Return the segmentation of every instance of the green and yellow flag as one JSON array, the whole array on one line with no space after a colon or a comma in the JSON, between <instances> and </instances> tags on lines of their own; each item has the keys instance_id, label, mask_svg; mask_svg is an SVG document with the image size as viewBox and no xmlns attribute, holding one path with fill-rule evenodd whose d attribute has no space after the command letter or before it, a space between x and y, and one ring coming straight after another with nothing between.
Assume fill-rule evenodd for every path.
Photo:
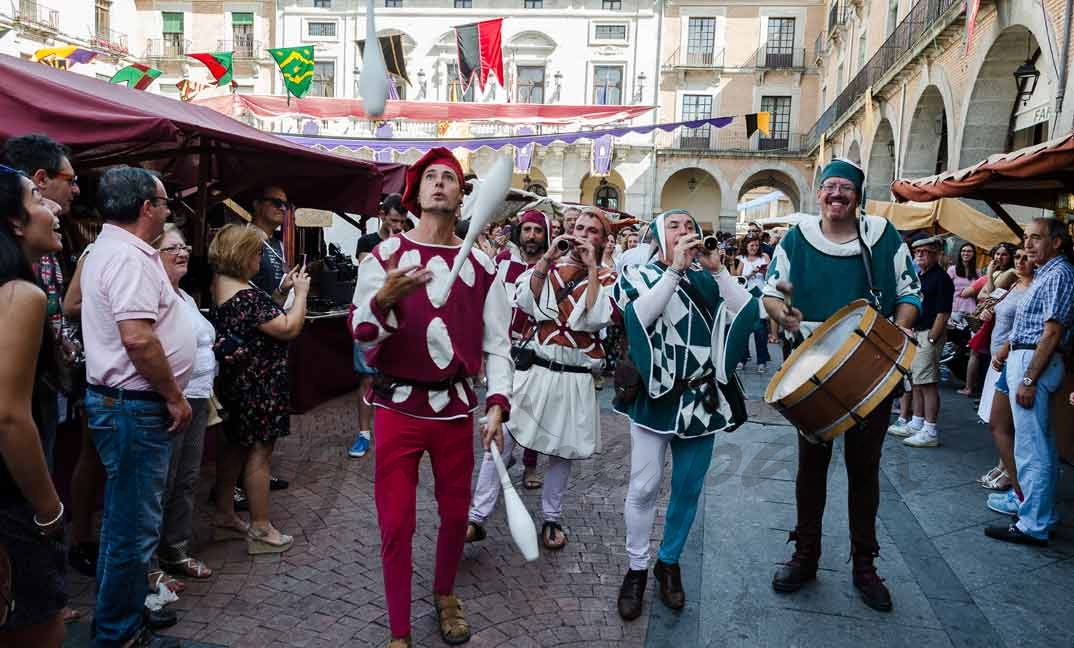
<instances>
[{"instance_id":1,"label":"green and yellow flag","mask_svg":"<svg viewBox=\"0 0 1074 648\"><path fill-rule=\"evenodd\" d=\"M305 45L296 47L268 49L268 51L277 63L284 79L285 85L290 95L300 98L307 92L314 76L314 45Z\"/></svg>"}]
</instances>

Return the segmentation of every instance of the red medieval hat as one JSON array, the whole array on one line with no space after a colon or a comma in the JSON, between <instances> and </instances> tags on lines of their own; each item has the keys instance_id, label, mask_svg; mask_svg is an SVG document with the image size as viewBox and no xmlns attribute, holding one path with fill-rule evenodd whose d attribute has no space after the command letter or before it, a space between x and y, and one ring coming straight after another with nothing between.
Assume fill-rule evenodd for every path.
<instances>
[{"instance_id":1,"label":"red medieval hat","mask_svg":"<svg viewBox=\"0 0 1074 648\"><path fill-rule=\"evenodd\" d=\"M449 149L442 147L438 147L430 150L410 166L406 173L405 187L402 196L402 205L411 213L420 218L421 214L421 209L419 201L419 191L422 177L427 167L437 164L446 166L453 170L457 177L464 194L470 193L470 184L464 181L464 175L461 165Z\"/></svg>"}]
</instances>

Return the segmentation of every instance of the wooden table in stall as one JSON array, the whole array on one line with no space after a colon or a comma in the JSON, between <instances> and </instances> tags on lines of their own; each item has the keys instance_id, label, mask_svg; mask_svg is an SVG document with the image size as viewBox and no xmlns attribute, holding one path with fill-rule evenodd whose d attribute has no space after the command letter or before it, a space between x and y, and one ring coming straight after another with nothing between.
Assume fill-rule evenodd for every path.
<instances>
[{"instance_id":1,"label":"wooden table in stall","mask_svg":"<svg viewBox=\"0 0 1074 648\"><path fill-rule=\"evenodd\" d=\"M300 335L289 346L289 364L292 408L296 414L304 413L324 402L358 388L358 377L353 370L353 339L347 327L347 310L308 315L306 323Z\"/></svg>"}]
</instances>

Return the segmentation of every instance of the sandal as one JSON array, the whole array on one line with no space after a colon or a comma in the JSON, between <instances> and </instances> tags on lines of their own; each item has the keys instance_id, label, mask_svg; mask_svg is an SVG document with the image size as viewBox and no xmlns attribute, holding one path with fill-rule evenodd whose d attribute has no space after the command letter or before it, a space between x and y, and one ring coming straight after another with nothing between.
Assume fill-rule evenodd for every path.
<instances>
[{"instance_id":1,"label":"sandal","mask_svg":"<svg viewBox=\"0 0 1074 648\"><path fill-rule=\"evenodd\" d=\"M271 534L271 530L267 531L260 531L251 526L247 536L247 551L248 555L270 554L283 553L290 549L293 544L294 539L292 536L278 532L280 538L278 542L269 541L268 538Z\"/></svg>"},{"instance_id":2,"label":"sandal","mask_svg":"<svg viewBox=\"0 0 1074 648\"><path fill-rule=\"evenodd\" d=\"M449 645L457 645L468 642L472 636L469 624L465 621L462 603L454 594L449 595L434 595L438 618L440 635L443 641Z\"/></svg>"},{"instance_id":3,"label":"sandal","mask_svg":"<svg viewBox=\"0 0 1074 648\"><path fill-rule=\"evenodd\" d=\"M387 648L412 648L413 645L411 635L407 635L406 637L396 638L398 637L392 637L389 642Z\"/></svg>"},{"instance_id":4,"label":"sandal","mask_svg":"<svg viewBox=\"0 0 1074 648\"><path fill-rule=\"evenodd\" d=\"M161 561L161 567L170 573L176 573L186 577L197 579L205 579L210 578L213 574L212 570L203 562L193 557L187 557L179 561L168 563Z\"/></svg>"},{"instance_id":5,"label":"sandal","mask_svg":"<svg viewBox=\"0 0 1074 648\"><path fill-rule=\"evenodd\" d=\"M543 484L543 479L537 475L536 467L525 467L523 483L525 489L534 490L542 488Z\"/></svg>"},{"instance_id":6,"label":"sandal","mask_svg":"<svg viewBox=\"0 0 1074 648\"><path fill-rule=\"evenodd\" d=\"M219 524L214 520L212 527L212 538L213 542L218 542L230 540L242 540L247 538L250 528L249 524L239 518L236 523L229 523Z\"/></svg>"},{"instance_id":7,"label":"sandal","mask_svg":"<svg viewBox=\"0 0 1074 648\"><path fill-rule=\"evenodd\" d=\"M563 528L559 523L551 521L545 521L542 527L541 534L542 543L546 549L553 551L561 550L567 544L568 540ZM554 542L553 533L558 533L561 539L558 544Z\"/></svg>"},{"instance_id":8,"label":"sandal","mask_svg":"<svg viewBox=\"0 0 1074 648\"><path fill-rule=\"evenodd\" d=\"M487 534L483 526L475 522L469 521L467 526L465 542L470 543L479 542L487 538Z\"/></svg>"},{"instance_id":9,"label":"sandal","mask_svg":"<svg viewBox=\"0 0 1074 648\"><path fill-rule=\"evenodd\" d=\"M1001 467L998 466L993 468L978 478L976 481L984 487L999 476L1003 472Z\"/></svg>"},{"instance_id":10,"label":"sandal","mask_svg":"<svg viewBox=\"0 0 1074 648\"><path fill-rule=\"evenodd\" d=\"M998 491L1005 491L1011 488L1012 484L1010 479L1005 471L1001 471L998 476L986 483L981 485L986 489Z\"/></svg>"},{"instance_id":11,"label":"sandal","mask_svg":"<svg viewBox=\"0 0 1074 648\"><path fill-rule=\"evenodd\" d=\"M156 592L162 583L168 590L174 594L182 593L186 588L185 583L170 576L162 570L155 570L148 573L149 585L151 593Z\"/></svg>"}]
</instances>

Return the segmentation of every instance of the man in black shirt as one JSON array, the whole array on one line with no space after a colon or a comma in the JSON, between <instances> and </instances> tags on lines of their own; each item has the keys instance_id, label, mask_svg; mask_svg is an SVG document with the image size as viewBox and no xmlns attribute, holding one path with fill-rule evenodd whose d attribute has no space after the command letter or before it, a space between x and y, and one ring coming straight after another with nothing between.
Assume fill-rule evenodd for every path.
<instances>
[{"instance_id":1,"label":"man in black shirt","mask_svg":"<svg viewBox=\"0 0 1074 648\"><path fill-rule=\"evenodd\" d=\"M286 194L282 188L270 186L263 189L253 203L254 210L252 223L267 235L263 243L260 271L250 280L253 284L272 296L273 300L282 305L286 302L287 295L293 285L292 272L286 262L282 242L275 234L278 228L283 224L286 214L294 208L288 200Z\"/></svg>"},{"instance_id":2,"label":"man in black shirt","mask_svg":"<svg viewBox=\"0 0 1074 648\"><path fill-rule=\"evenodd\" d=\"M371 253L375 246L387 238L405 231L408 221L406 217L406 209L402 206L400 194L389 194L381 204L378 211L379 225L378 231L361 237L357 242L355 256L360 264L364 255Z\"/></svg>"}]
</instances>

